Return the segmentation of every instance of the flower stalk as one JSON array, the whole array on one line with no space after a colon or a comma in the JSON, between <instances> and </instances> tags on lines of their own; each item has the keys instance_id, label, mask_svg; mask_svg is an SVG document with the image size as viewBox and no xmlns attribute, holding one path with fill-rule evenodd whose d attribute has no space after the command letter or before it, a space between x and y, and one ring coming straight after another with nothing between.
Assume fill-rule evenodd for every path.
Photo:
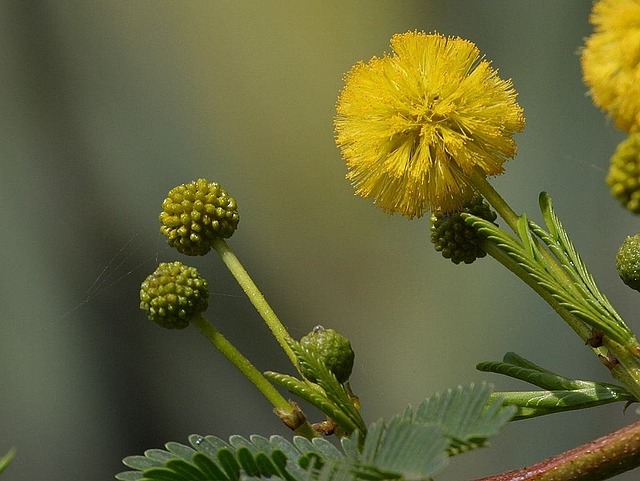
<instances>
[{"instance_id":1,"label":"flower stalk","mask_svg":"<svg viewBox=\"0 0 640 481\"><path fill-rule=\"evenodd\" d=\"M519 216L509 205L497 191L488 181L485 175L481 172L475 169L469 180L477 191L485 198L515 233L518 231L517 223L518 223Z\"/></svg>"},{"instance_id":2,"label":"flower stalk","mask_svg":"<svg viewBox=\"0 0 640 481\"><path fill-rule=\"evenodd\" d=\"M239 284L267 325L282 348L290 359L294 366L297 364L297 358L285 340L290 337L286 329L266 300L264 296L243 266L237 257L229 247L225 240L221 238L217 238L212 241L212 246L220 256L222 260Z\"/></svg>"},{"instance_id":3,"label":"flower stalk","mask_svg":"<svg viewBox=\"0 0 640 481\"><path fill-rule=\"evenodd\" d=\"M300 419L299 426L289 425L296 433L309 439L317 436L316 432L301 414L298 407L285 399L255 366L206 319L201 314L191 319L191 322L205 338L225 356L265 397L274 407L274 411L282 419Z\"/></svg>"}]
</instances>

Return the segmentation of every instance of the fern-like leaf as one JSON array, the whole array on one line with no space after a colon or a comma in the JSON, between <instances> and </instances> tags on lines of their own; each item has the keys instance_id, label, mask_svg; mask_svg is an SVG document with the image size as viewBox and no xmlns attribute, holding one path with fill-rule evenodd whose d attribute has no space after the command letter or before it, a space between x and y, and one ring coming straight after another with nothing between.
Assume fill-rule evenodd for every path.
<instances>
[{"instance_id":1,"label":"fern-like leaf","mask_svg":"<svg viewBox=\"0 0 640 481\"><path fill-rule=\"evenodd\" d=\"M530 383L547 390L569 390L590 387L593 383L567 378L558 374L543 368L524 358L512 352L507 352L503 358L503 361L485 362L480 363L475 367L481 371L501 374Z\"/></svg>"},{"instance_id":2,"label":"fern-like leaf","mask_svg":"<svg viewBox=\"0 0 640 481\"><path fill-rule=\"evenodd\" d=\"M513 419L522 419L572 410L583 409L615 402L633 402L633 396L623 387L607 383L571 379L545 369L514 353L507 353L502 362L485 362L478 364L477 369L481 371L498 373L530 383L544 389L543 391L502 392L493 394L492 397L500 397L505 405L517 406L517 412Z\"/></svg>"},{"instance_id":3,"label":"fern-like leaf","mask_svg":"<svg viewBox=\"0 0 640 481\"><path fill-rule=\"evenodd\" d=\"M570 277L574 282L574 286L582 292L580 311L589 317L585 321L601 330L617 342L624 344L633 336L631 330L629 329L605 296L601 292L596 284L594 279L574 246L554 210L550 196L542 191L539 200L540 207L548 232L531 222L531 227L538 237L545 242Z\"/></svg>"},{"instance_id":4,"label":"fern-like leaf","mask_svg":"<svg viewBox=\"0 0 640 481\"><path fill-rule=\"evenodd\" d=\"M280 436L265 437L257 436L248 437L232 436L226 442L214 436L189 436L190 447L179 443L167 443L164 450L157 449L145 451L144 456L131 456L122 461L134 470L118 474L116 478L122 481L233 481L262 480L266 478L288 481L345 481L352 480L381 481L387 479L428 479L443 469L452 454L483 446L488 438L507 422L515 408L503 406L501 400L489 400L490 386L482 384L462 387L432 396L421 404L414 415L411 407L387 422L381 420L370 425L366 436L361 430L355 430L352 435L341 439L341 449L322 438L307 439L296 435L291 442Z\"/></svg>"},{"instance_id":5,"label":"fern-like leaf","mask_svg":"<svg viewBox=\"0 0 640 481\"><path fill-rule=\"evenodd\" d=\"M500 249L511 261L500 260L528 284L544 296L538 289L542 288L552 299L547 299L554 309L562 309L621 344L625 344L634 336L596 286L594 281L568 237L552 208L550 199L543 193L541 197L541 210L551 234L529 220L523 215L518 219L517 226L518 239L514 238L492 223L469 214L464 214L465 221ZM560 264L549 261L541 251L543 247L532 238L532 233L542 241Z\"/></svg>"},{"instance_id":6,"label":"fern-like leaf","mask_svg":"<svg viewBox=\"0 0 640 481\"><path fill-rule=\"evenodd\" d=\"M406 418L412 419L412 422L424 425L438 425L449 441L448 453L452 455L467 451L484 446L488 438L494 435L507 423L515 413L515 409L503 406L500 399L491 399L492 387L486 383L481 383L449 390L443 393L438 393L421 403L412 417L411 412L405 413Z\"/></svg>"},{"instance_id":7,"label":"fern-like leaf","mask_svg":"<svg viewBox=\"0 0 640 481\"><path fill-rule=\"evenodd\" d=\"M123 464L137 471L129 471L118 474L115 478L122 481L197 481L204 480L237 481L246 477L258 479L275 477L288 481L298 481L307 477L308 467L319 469L329 460L334 460L345 456L329 442L321 438L315 438L311 441L301 437L294 437L293 443L280 436L273 436L269 439L255 435L247 439L241 436L231 436L228 443L214 436L191 435L189 439L191 447L172 442L166 444L166 450L155 449L146 451L144 456L131 456L124 459Z\"/></svg>"},{"instance_id":8,"label":"fern-like leaf","mask_svg":"<svg viewBox=\"0 0 640 481\"><path fill-rule=\"evenodd\" d=\"M479 384L449 390L443 393L438 393L421 403L414 414L412 408L408 407L403 414L396 416L387 423L379 421L370 426L361 455L357 459L355 471L359 477L372 480L393 479L428 479L442 470L448 462L449 456L480 447L485 445L488 438L496 434L511 418L515 411L514 407L505 407L499 399L491 400L491 387L486 384Z\"/></svg>"},{"instance_id":9,"label":"fern-like leaf","mask_svg":"<svg viewBox=\"0 0 640 481\"><path fill-rule=\"evenodd\" d=\"M360 476L373 479L426 479L436 474L446 466L448 459L446 452L449 443L438 425L427 425L413 422L400 416L396 416L387 424L382 421L372 424L364 444L363 451L356 470Z\"/></svg>"},{"instance_id":10,"label":"fern-like leaf","mask_svg":"<svg viewBox=\"0 0 640 481\"><path fill-rule=\"evenodd\" d=\"M594 387L570 390L544 391L501 392L493 394L506 405L515 406L517 410L513 420L518 420L550 414L589 408L622 401L631 402L631 398L626 392L597 384Z\"/></svg>"}]
</instances>

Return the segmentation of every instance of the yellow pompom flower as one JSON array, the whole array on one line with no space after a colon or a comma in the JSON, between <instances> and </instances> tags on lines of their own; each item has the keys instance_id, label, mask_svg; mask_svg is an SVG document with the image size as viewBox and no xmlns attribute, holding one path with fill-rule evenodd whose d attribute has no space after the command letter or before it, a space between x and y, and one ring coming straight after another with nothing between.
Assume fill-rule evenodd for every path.
<instances>
[{"instance_id":1,"label":"yellow pompom flower","mask_svg":"<svg viewBox=\"0 0 640 481\"><path fill-rule=\"evenodd\" d=\"M594 26L594 32L586 41L581 57L584 81L589 88L594 104L609 114L614 120L617 127L627 132L638 131L640 127L640 0L601 0L595 3L589 20Z\"/></svg>"},{"instance_id":2,"label":"yellow pompom flower","mask_svg":"<svg viewBox=\"0 0 640 481\"><path fill-rule=\"evenodd\" d=\"M353 183L357 195L373 199L375 204L388 212L401 214L410 218L421 216L428 210L452 211L474 197L475 190L470 182L471 176L478 173L485 177L502 173L504 162L517 153L513 135L524 128L523 110L516 101L516 93L510 80L502 80L472 42L459 38L416 32L409 32L391 37L392 54L356 64L345 76L345 84L338 100L335 122L336 141L348 166L347 178Z\"/></svg>"}]
</instances>

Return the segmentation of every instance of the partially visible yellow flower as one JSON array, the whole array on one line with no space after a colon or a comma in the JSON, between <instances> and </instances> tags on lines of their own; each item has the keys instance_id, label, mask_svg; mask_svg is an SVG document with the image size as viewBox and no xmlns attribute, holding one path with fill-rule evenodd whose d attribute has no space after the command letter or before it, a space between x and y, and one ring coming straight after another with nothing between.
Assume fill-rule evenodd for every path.
<instances>
[{"instance_id":1,"label":"partially visible yellow flower","mask_svg":"<svg viewBox=\"0 0 640 481\"><path fill-rule=\"evenodd\" d=\"M613 118L618 128L628 132L640 130L640 0L601 0L594 5L589 21L594 25L594 33L587 39L581 56L584 80L590 89L594 103Z\"/></svg>"},{"instance_id":2,"label":"partially visible yellow flower","mask_svg":"<svg viewBox=\"0 0 640 481\"><path fill-rule=\"evenodd\" d=\"M516 93L510 81L501 79L472 42L463 39L415 32L409 32L391 37L392 54L356 64L345 76L345 85L339 97L335 122L336 141L348 166L347 178L352 181L357 194L374 200L375 204L391 213L396 212L411 218L422 215L430 209L454 210L472 198L475 192L469 181L475 170L484 176L503 173L503 163L517 152L513 134L524 128L523 110L516 101Z\"/></svg>"}]
</instances>

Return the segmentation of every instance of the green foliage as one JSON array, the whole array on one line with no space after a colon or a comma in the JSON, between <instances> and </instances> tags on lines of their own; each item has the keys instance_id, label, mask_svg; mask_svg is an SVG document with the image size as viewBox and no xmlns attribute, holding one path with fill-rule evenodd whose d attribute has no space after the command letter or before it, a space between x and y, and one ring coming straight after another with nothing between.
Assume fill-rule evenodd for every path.
<instances>
[{"instance_id":1,"label":"green foliage","mask_svg":"<svg viewBox=\"0 0 640 481\"><path fill-rule=\"evenodd\" d=\"M425 425L438 425L449 440L448 453L452 455L485 446L486 440L496 434L514 415L515 410L503 406L500 397L491 399L492 386L482 383L463 388L451 389L444 393L437 393L423 402L413 416L408 410L404 415L411 418L413 422Z\"/></svg>"},{"instance_id":2,"label":"green foliage","mask_svg":"<svg viewBox=\"0 0 640 481\"><path fill-rule=\"evenodd\" d=\"M366 436L359 431L341 439L339 448L323 438L308 439L297 436L290 441L280 436L265 437L254 435L248 439L234 435L226 442L214 436L189 436L189 446L173 442L165 444L166 450L154 449L146 451L143 456L131 456L124 459L124 464L134 470L117 474L116 479L123 481L200 481L209 480L232 481L252 479L275 478L287 481L342 481L357 479L376 481L387 479L427 479L438 473L447 465L449 456L485 445L488 438L497 432L513 416L514 408L502 406L501 399L490 400L491 386L482 384L456 388L433 396L422 403L415 411L410 407L387 422L380 420L370 425Z\"/></svg>"},{"instance_id":3,"label":"green foliage","mask_svg":"<svg viewBox=\"0 0 640 481\"><path fill-rule=\"evenodd\" d=\"M624 343L632 336L632 332L625 324L608 300L599 290L592 276L573 245L554 210L550 196L544 192L540 194L539 202L542 214L548 230L548 234L540 227L531 222L531 227L534 233L541 238L553 253L572 280L571 287L577 289L588 305L583 305L585 321L591 324L592 318L606 319L605 323L611 333L611 337L616 341Z\"/></svg>"},{"instance_id":4,"label":"green foliage","mask_svg":"<svg viewBox=\"0 0 640 481\"><path fill-rule=\"evenodd\" d=\"M466 222L474 227L516 264L509 267L542 295L544 290L559 307L620 344L626 345L634 336L603 294L599 290L593 278L575 249L553 209L550 197L545 193L540 194L540 207L548 231L528 220L524 214L519 218L517 228L518 239L509 235L494 224L478 217L464 214ZM559 264L550 261L539 242L533 236L534 234L546 245Z\"/></svg>"},{"instance_id":5,"label":"green foliage","mask_svg":"<svg viewBox=\"0 0 640 481\"><path fill-rule=\"evenodd\" d=\"M446 452L448 443L439 426L435 424L423 424L412 421L401 416L396 416L386 425L382 420L370 425L370 431L365 441L362 453L356 460L354 472L356 478L377 480L390 479L423 479L431 477L443 469L447 463L447 456Z\"/></svg>"},{"instance_id":6,"label":"green foliage","mask_svg":"<svg viewBox=\"0 0 640 481\"><path fill-rule=\"evenodd\" d=\"M622 387L607 383L570 379L545 369L510 351L504 357L502 362L485 362L478 364L477 369L481 371L498 373L528 382L544 389L543 391L502 392L492 394L492 398L499 395L505 405L515 406L517 410L514 420L528 418L572 410L583 409L615 402L632 402L634 398L627 390Z\"/></svg>"}]
</instances>

